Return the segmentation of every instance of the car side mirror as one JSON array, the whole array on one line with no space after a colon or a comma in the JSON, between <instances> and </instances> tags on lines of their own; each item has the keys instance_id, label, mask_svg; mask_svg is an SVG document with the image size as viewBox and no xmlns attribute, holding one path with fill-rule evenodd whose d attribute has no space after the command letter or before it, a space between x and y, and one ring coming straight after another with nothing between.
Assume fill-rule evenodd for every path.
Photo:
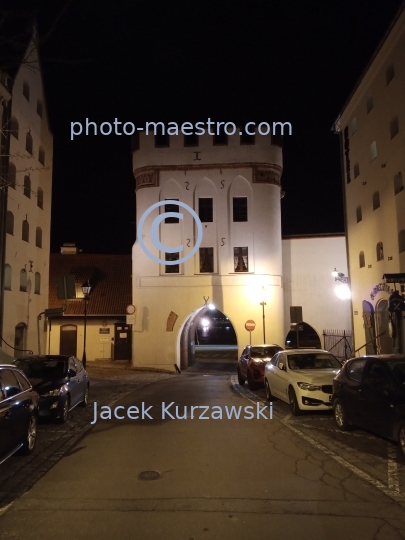
<instances>
[{"instance_id":1,"label":"car side mirror","mask_svg":"<svg viewBox=\"0 0 405 540\"><path fill-rule=\"evenodd\" d=\"M283 362L279 362L279 369L285 371L286 371L286 370L285 366Z\"/></svg>"},{"instance_id":2,"label":"car side mirror","mask_svg":"<svg viewBox=\"0 0 405 540\"><path fill-rule=\"evenodd\" d=\"M72 369L68 369L68 377L70 378L75 376L76 374L76 372Z\"/></svg>"}]
</instances>

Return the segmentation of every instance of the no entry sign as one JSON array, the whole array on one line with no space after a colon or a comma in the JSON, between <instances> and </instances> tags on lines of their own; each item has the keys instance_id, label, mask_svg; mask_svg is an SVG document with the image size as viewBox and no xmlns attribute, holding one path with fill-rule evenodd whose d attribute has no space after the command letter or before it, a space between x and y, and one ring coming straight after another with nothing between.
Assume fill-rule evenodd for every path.
<instances>
[{"instance_id":1,"label":"no entry sign","mask_svg":"<svg viewBox=\"0 0 405 540\"><path fill-rule=\"evenodd\" d=\"M254 330L256 326L256 323L252 320L248 320L247 322L246 320L245 326L246 330L248 330L250 332Z\"/></svg>"}]
</instances>

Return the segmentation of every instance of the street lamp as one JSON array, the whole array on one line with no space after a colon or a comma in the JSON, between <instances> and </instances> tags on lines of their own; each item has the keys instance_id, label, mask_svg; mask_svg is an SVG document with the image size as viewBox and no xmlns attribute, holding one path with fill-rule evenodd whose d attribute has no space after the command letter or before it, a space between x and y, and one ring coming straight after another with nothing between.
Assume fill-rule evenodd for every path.
<instances>
[{"instance_id":1,"label":"street lamp","mask_svg":"<svg viewBox=\"0 0 405 540\"><path fill-rule=\"evenodd\" d=\"M86 339L87 317L87 303L89 299L91 288L89 281L87 281L87 283L82 285L82 289L84 302L84 343L82 361L84 367L86 367Z\"/></svg>"},{"instance_id":2,"label":"street lamp","mask_svg":"<svg viewBox=\"0 0 405 540\"><path fill-rule=\"evenodd\" d=\"M336 281L342 282L342 285L336 285L335 292L339 299L344 300L351 298L351 293L349 285L349 279L344 273L338 272L336 267L332 273L332 275Z\"/></svg>"},{"instance_id":3,"label":"street lamp","mask_svg":"<svg viewBox=\"0 0 405 540\"><path fill-rule=\"evenodd\" d=\"M264 307L266 304L266 303L263 298L263 300L259 303L262 307L263 328L263 341L264 345L266 343L265 332L265 311ZM262 288L262 292L264 296L264 294L265 290L263 286Z\"/></svg>"},{"instance_id":4,"label":"street lamp","mask_svg":"<svg viewBox=\"0 0 405 540\"><path fill-rule=\"evenodd\" d=\"M332 275L335 279L335 281L340 281L340 282L348 284L349 283L349 279L344 273L338 272L336 267L332 273Z\"/></svg>"}]
</instances>

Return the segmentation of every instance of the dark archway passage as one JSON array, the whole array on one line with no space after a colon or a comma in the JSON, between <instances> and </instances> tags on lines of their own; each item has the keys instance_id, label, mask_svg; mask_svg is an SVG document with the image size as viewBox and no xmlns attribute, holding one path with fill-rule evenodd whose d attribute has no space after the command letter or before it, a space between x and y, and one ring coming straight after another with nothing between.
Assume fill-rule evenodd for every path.
<instances>
[{"instance_id":1,"label":"dark archway passage","mask_svg":"<svg viewBox=\"0 0 405 540\"><path fill-rule=\"evenodd\" d=\"M299 329L298 332L294 330L290 330L286 336L285 345L286 348L313 348L322 349L321 341L315 329L310 325L304 322L303 322L298 325Z\"/></svg>"}]
</instances>

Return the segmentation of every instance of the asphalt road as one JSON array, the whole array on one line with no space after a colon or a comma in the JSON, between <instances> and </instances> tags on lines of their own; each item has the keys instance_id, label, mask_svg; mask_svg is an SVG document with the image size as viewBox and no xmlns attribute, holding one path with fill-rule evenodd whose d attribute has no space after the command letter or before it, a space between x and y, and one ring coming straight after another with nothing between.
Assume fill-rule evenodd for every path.
<instances>
[{"instance_id":1,"label":"asphalt road","mask_svg":"<svg viewBox=\"0 0 405 540\"><path fill-rule=\"evenodd\" d=\"M234 367L226 362L214 372L205 374L201 363L191 370L176 377L158 381L123 397L115 403L119 415L132 406L152 407L148 412L154 419L134 420L100 419L81 441L0 517L0 540L96 539L189 540L212 539L327 539L390 540L405 538L405 501L404 464L396 453L395 445L361 431L345 434L338 433L329 414L292 418L287 405L274 401L271 420L268 406L262 413L268 418L250 419L227 419L226 407L251 407L255 417L265 404L263 389L253 393L237 384ZM198 419L201 409L190 410L192 406L209 407L205 415L222 411L223 419ZM163 404L175 403L168 410L174 417L177 404L179 417L186 411L186 419L163 417ZM152 476L155 470L158 479L141 479L139 475Z\"/></svg>"}]
</instances>

